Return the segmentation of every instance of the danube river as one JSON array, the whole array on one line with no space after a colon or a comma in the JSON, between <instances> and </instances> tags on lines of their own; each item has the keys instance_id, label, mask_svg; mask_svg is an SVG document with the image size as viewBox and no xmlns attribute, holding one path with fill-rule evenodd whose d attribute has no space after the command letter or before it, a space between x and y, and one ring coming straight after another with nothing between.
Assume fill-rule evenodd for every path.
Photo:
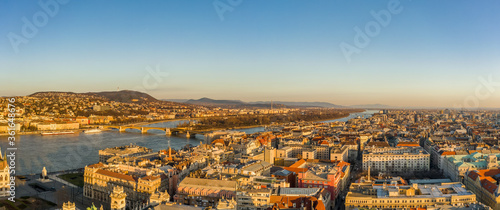
<instances>
[{"instance_id":1,"label":"danube river","mask_svg":"<svg viewBox=\"0 0 500 210\"><path fill-rule=\"evenodd\" d=\"M359 117L362 118L367 118L371 117L374 113L377 113L381 110L365 110L367 111L357 113L353 113L346 117L338 119L322 121L319 122L332 122L339 121L346 122L351 119Z\"/></svg>"},{"instance_id":2,"label":"danube river","mask_svg":"<svg viewBox=\"0 0 500 210\"><path fill-rule=\"evenodd\" d=\"M93 134L86 134L82 133L71 135L50 136L32 135L24 135L16 137L17 146L16 157L16 174L20 175L24 175L36 173L41 173L42 168L45 166L49 172L81 168L87 165L98 162L98 150L111 147L133 144L150 148L156 151L168 148L168 141L170 138L170 144L172 148L179 149L188 144L196 146L203 140L203 136L196 136L202 139L192 139L174 136L167 137L162 131L150 130L148 134L142 134L138 131L131 130L126 132L109 131ZM335 120L324 121L324 122L339 121L345 121L357 117L369 117L379 110L368 110L361 113L354 113L347 117ZM171 121L146 125L153 127L176 127L178 123L186 122L184 119L177 121ZM8 146L7 136L0 136L0 143L2 154L5 153ZM248 133L264 131L264 127L254 127L256 128L234 129Z\"/></svg>"}]
</instances>

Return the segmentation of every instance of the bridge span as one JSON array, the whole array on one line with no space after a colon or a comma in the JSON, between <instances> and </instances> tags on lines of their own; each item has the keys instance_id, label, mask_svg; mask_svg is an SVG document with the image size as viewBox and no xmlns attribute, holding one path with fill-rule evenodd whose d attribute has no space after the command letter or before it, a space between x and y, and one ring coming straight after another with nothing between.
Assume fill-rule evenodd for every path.
<instances>
[{"instance_id":1,"label":"bridge span","mask_svg":"<svg viewBox=\"0 0 500 210\"><path fill-rule=\"evenodd\" d=\"M142 134L146 134L150 130L156 130L165 131L165 135L170 135L174 134L177 135L182 133L186 133L186 137L194 136L196 134L203 134L203 132L198 132L189 130L185 128L178 128L158 127L151 127L131 126L119 126L106 125L102 126L99 126L103 129L108 130L117 130L120 132L126 132L127 129L133 129L141 131Z\"/></svg>"}]
</instances>

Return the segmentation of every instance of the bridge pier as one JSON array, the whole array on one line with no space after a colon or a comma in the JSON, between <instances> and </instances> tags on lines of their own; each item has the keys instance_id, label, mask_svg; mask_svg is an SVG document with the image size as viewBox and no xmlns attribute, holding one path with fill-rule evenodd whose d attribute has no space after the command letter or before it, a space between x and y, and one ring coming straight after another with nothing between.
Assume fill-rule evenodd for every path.
<instances>
[{"instance_id":1,"label":"bridge pier","mask_svg":"<svg viewBox=\"0 0 500 210\"><path fill-rule=\"evenodd\" d=\"M146 129L143 127L141 127L141 134L143 134L147 133L147 129Z\"/></svg>"},{"instance_id":2,"label":"bridge pier","mask_svg":"<svg viewBox=\"0 0 500 210\"><path fill-rule=\"evenodd\" d=\"M169 128L166 128L165 131L165 133L167 136L171 135L171 132Z\"/></svg>"},{"instance_id":3,"label":"bridge pier","mask_svg":"<svg viewBox=\"0 0 500 210\"><path fill-rule=\"evenodd\" d=\"M119 128L119 132L125 132L126 128L121 126Z\"/></svg>"}]
</instances>

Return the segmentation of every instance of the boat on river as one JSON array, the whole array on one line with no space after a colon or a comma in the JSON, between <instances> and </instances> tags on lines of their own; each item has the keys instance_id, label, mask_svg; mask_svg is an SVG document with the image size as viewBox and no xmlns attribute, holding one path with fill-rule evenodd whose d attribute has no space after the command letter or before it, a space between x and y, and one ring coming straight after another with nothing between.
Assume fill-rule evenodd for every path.
<instances>
[{"instance_id":1,"label":"boat on river","mask_svg":"<svg viewBox=\"0 0 500 210\"><path fill-rule=\"evenodd\" d=\"M42 132L41 134L42 136L57 135L64 135L75 134L75 132L73 131L62 131L60 132Z\"/></svg>"},{"instance_id":2,"label":"boat on river","mask_svg":"<svg viewBox=\"0 0 500 210\"><path fill-rule=\"evenodd\" d=\"M103 131L100 129L91 129L83 131L85 134L89 134L100 133Z\"/></svg>"}]
</instances>

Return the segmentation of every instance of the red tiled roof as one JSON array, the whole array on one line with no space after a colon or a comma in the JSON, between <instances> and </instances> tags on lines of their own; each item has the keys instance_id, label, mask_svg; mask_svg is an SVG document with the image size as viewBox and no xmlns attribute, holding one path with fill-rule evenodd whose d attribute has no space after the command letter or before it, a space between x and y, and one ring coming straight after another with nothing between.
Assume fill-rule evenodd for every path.
<instances>
[{"instance_id":1,"label":"red tiled roof","mask_svg":"<svg viewBox=\"0 0 500 210\"><path fill-rule=\"evenodd\" d=\"M383 147L389 147L389 144L386 142L376 141L372 141L367 144L368 147L372 146Z\"/></svg>"},{"instance_id":2,"label":"red tiled roof","mask_svg":"<svg viewBox=\"0 0 500 210\"><path fill-rule=\"evenodd\" d=\"M497 181L491 177L487 176L487 177L484 178L492 183L495 183Z\"/></svg>"},{"instance_id":3,"label":"red tiled roof","mask_svg":"<svg viewBox=\"0 0 500 210\"><path fill-rule=\"evenodd\" d=\"M118 173L101 169L100 169L95 173L97 173L108 176L113 177L130 181L136 181L132 176Z\"/></svg>"},{"instance_id":4,"label":"red tiled roof","mask_svg":"<svg viewBox=\"0 0 500 210\"><path fill-rule=\"evenodd\" d=\"M341 161L336 165L341 168L345 166L350 166L350 163L343 161Z\"/></svg>"},{"instance_id":5,"label":"red tiled roof","mask_svg":"<svg viewBox=\"0 0 500 210\"><path fill-rule=\"evenodd\" d=\"M420 145L418 143L414 142L400 142L402 143L398 143L397 146L398 147L406 146L407 147L420 147Z\"/></svg>"},{"instance_id":6,"label":"red tiled roof","mask_svg":"<svg viewBox=\"0 0 500 210\"><path fill-rule=\"evenodd\" d=\"M155 176L149 175L151 176L146 176L139 179L146 180L150 180L148 181L154 180L160 178L160 176Z\"/></svg>"},{"instance_id":7,"label":"red tiled roof","mask_svg":"<svg viewBox=\"0 0 500 210\"><path fill-rule=\"evenodd\" d=\"M324 140L319 143L321 145L329 145L329 142Z\"/></svg>"},{"instance_id":8,"label":"red tiled roof","mask_svg":"<svg viewBox=\"0 0 500 210\"><path fill-rule=\"evenodd\" d=\"M473 180L477 180L475 179L480 175L475 171L471 171L470 173L469 171L468 177Z\"/></svg>"},{"instance_id":9,"label":"red tiled roof","mask_svg":"<svg viewBox=\"0 0 500 210\"><path fill-rule=\"evenodd\" d=\"M441 155L441 156L450 155L456 155L456 152L454 151L444 151Z\"/></svg>"},{"instance_id":10,"label":"red tiled roof","mask_svg":"<svg viewBox=\"0 0 500 210\"><path fill-rule=\"evenodd\" d=\"M494 176L500 173L500 169L488 169L484 170L480 170L478 171L484 173L485 176Z\"/></svg>"},{"instance_id":11,"label":"red tiled roof","mask_svg":"<svg viewBox=\"0 0 500 210\"><path fill-rule=\"evenodd\" d=\"M297 168L304 164L305 163L307 162L303 159L300 159L300 160L296 162L289 167L293 168Z\"/></svg>"},{"instance_id":12,"label":"red tiled roof","mask_svg":"<svg viewBox=\"0 0 500 210\"><path fill-rule=\"evenodd\" d=\"M103 163L99 162L100 163L90 165L86 167L93 168L99 168L104 166Z\"/></svg>"},{"instance_id":13,"label":"red tiled roof","mask_svg":"<svg viewBox=\"0 0 500 210\"><path fill-rule=\"evenodd\" d=\"M325 210L325 207L321 200L319 200L315 197L305 196L279 196L271 195L270 198L270 204L274 204L273 209L289 208L293 208L292 207L294 203L299 208L302 203L306 204L310 204L308 205L304 205L307 210L311 209L311 202L315 210Z\"/></svg>"},{"instance_id":14,"label":"red tiled roof","mask_svg":"<svg viewBox=\"0 0 500 210\"><path fill-rule=\"evenodd\" d=\"M308 169L306 168L300 168L288 167L284 167L284 169L289 171L294 172L298 174L299 173L304 173L308 171Z\"/></svg>"},{"instance_id":15,"label":"red tiled roof","mask_svg":"<svg viewBox=\"0 0 500 210\"><path fill-rule=\"evenodd\" d=\"M313 141L322 140L325 138L322 136L317 136L319 137L315 137L311 140Z\"/></svg>"},{"instance_id":16,"label":"red tiled roof","mask_svg":"<svg viewBox=\"0 0 500 210\"><path fill-rule=\"evenodd\" d=\"M493 194L495 191L497 187L497 185L493 184L493 183L486 179L483 179L481 182L481 186L487 190L489 192Z\"/></svg>"},{"instance_id":17,"label":"red tiled roof","mask_svg":"<svg viewBox=\"0 0 500 210\"><path fill-rule=\"evenodd\" d=\"M500 174L500 169L486 169L484 170L478 170L470 171L468 175L469 178L473 180L477 180L477 178L479 178L481 183L481 186L489 192L493 194L497 188L496 180L491 177Z\"/></svg>"},{"instance_id":18,"label":"red tiled roof","mask_svg":"<svg viewBox=\"0 0 500 210\"><path fill-rule=\"evenodd\" d=\"M500 174L500 169L485 169L483 170L478 170L470 171L469 173L469 177L474 180L478 177L476 176L481 176L483 179L486 176L494 176L498 174Z\"/></svg>"},{"instance_id":19,"label":"red tiled roof","mask_svg":"<svg viewBox=\"0 0 500 210\"><path fill-rule=\"evenodd\" d=\"M223 139L217 139L213 141L212 140L212 145L215 145L217 143L221 143L219 144L225 145L225 143Z\"/></svg>"}]
</instances>

